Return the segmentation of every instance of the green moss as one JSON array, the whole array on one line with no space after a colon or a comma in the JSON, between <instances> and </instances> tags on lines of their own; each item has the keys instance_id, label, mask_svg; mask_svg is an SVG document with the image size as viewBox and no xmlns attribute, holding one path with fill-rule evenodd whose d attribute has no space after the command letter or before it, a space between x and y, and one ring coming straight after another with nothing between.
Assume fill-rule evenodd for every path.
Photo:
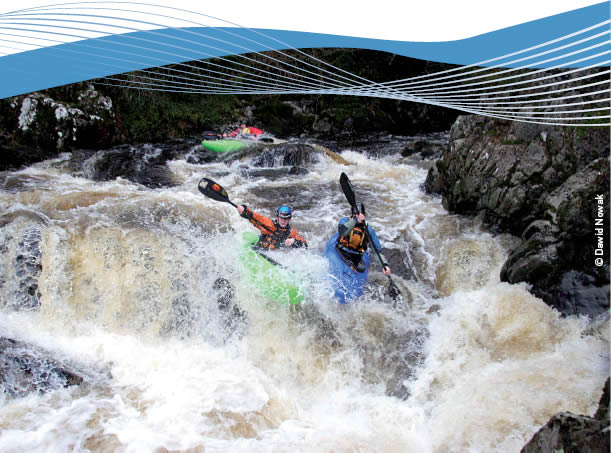
<instances>
[{"instance_id":1,"label":"green moss","mask_svg":"<svg viewBox=\"0 0 611 453\"><path fill-rule=\"evenodd\" d=\"M596 125L600 125L609 123L609 118L590 118L596 116L602 116L609 115L609 110L602 110L598 111L592 112L588 112L584 115L588 118L584 121L585 124ZM591 134L593 128L586 126L577 126L577 137L581 139L587 137Z\"/></svg>"},{"instance_id":2,"label":"green moss","mask_svg":"<svg viewBox=\"0 0 611 453\"><path fill-rule=\"evenodd\" d=\"M526 143L521 139L518 138L514 139L507 139L503 140L503 144L508 145L520 145Z\"/></svg>"}]
</instances>

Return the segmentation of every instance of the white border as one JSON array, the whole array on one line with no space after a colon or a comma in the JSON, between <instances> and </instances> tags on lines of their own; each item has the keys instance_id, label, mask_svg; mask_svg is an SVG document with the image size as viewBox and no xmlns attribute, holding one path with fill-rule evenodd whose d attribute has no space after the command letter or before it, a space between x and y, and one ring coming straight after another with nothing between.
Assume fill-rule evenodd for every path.
<instances>
[{"instance_id":1,"label":"white border","mask_svg":"<svg viewBox=\"0 0 611 453\"><path fill-rule=\"evenodd\" d=\"M158 0L149 2L145 0L144 3L168 6L217 17L245 27L310 32L377 39L422 42L451 41L470 37L569 11L600 3L599 0L441 0L424 0L418 1L398 0L354 1L310 0L306 2L270 0L261 1L247 0L212 1L198 0ZM0 14L20 9L66 3L61 0L20 0L19 2L5 1L0 2ZM106 5L110 2L97 2Z\"/></svg>"}]
</instances>

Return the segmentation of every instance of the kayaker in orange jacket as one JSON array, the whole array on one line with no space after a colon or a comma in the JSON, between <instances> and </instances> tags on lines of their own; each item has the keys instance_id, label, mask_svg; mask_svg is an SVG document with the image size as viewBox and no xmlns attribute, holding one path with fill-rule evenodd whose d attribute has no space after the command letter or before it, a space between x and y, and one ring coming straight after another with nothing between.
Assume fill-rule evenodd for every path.
<instances>
[{"instance_id":1,"label":"kayaker in orange jacket","mask_svg":"<svg viewBox=\"0 0 611 453\"><path fill-rule=\"evenodd\" d=\"M298 248L301 247L307 247L307 243L305 239L301 237L295 228L290 227L289 223L292 216L292 211L289 206L283 205L278 208L275 220L252 211L246 205L238 205L237 209L241 216L249 220L255 227L261 231L261 235L256 245L257 247L271 250L286 247Z\"/></svg>"}]
</instances>

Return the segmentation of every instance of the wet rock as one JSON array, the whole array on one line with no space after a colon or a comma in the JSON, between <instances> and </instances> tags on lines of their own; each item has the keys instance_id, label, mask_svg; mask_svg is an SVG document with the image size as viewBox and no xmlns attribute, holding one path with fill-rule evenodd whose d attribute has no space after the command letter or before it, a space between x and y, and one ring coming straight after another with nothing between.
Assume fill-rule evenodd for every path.
<instances>
[{"instance_id":1,"label":"wet rock","mask_svg":"<svg viewBox=\"0 0 611 453\"><path fill-rule=\"evenodd\" d=\"M441 193L444 188L446 183L444 177L443 173L440 173L439 169L442 164L438 161L434 166L430 168L424 183L422 187L425 191L431 194L437 194Z\"/></svg>"},{"instance_id":2,"label":"wet rock","mask_svg":"<svg viewBox=\"0 0 611 453\"><path fill-rule=\"evenodd\" d=\"M474 116L460 116L453 125L450 134L450 145L425 184L425 188L431 192L435 191L443 195L443 203L449 210L465 214L476 214L485 210L487 223L519 235L530 222L542 217L546 208L544 201L550 193L571 176L588 165L595 159L609 156L609 131L602 128L591 128L583 134L574 129L537 125L525 126L521 123ZM587 152L579 154L583 147L588 147Z\"/></svg>"},{"instance_id":3,"label":"wet rock","mask_svg":"<svg viewBox=\"0 0 611 453\"><path fill-rule=\"evenodd\" d=\"M381 252L386 259L391 268L394 275L398 275L408 280L416 280L417 278L409 260L409 250L382 248ZM375 252L371 251L371 258L374 262L376 266L380 266L377 257L375 256Z\"/></svg>"},{"instance_id":4,"label":"wet rock","mask_svg":"<svg viewBox=\"0 0 611 453\"><path fill-rule=\"evenodd\" d=\"M216 307L212 310L214 319L220 330L218 337L224 342L243 337L247 331L248 323L247 313L234 301L235 289L227 279L220 277L213 282L211 294L216 303ZM183 338L203 334L202 330L203 307L191 300L187 294L183 293L176 296L172 302L167 319L161 324L160 335L175 335ZM205 329L210 331L210 325ZM206 324L212 322L208 320Z\"/></svg>"},{"instance_id":5,"label":"wet rock","mask_svg":"<svg viewBox=\"0 0 611 453\"><path fill-rule=\"evenodd\" d=\"M445 149L448 145L447 139L450 138L445 134L434 134L428 137L419 137L407 144L400 153L404 157L416 156L422 159L434 159L436 160L441 158Z\"/></svg>"},{"instance_id":6,"label":"wet rock","mask_svg":"<svg viewBox=\"0 0 611 453\"><path fill-rule=\"evenodd\" d=\"M39 309L41 295L38 282L42 269L41 232L37 226L31 225L26 227L17 238L7 235L1 249L2 253L9 254L14 253L14 264L5 269L0 266L2 273L0 280L0 290L8 296L0 299L0 306L17 311L24 311L35 310Z\"/></svg>"},{"instance_id":7,"label":"wet rock","mask_svg":"<svg viewBox=\"0 0 611 453\"><path fill-rule=\"evenodd\" d=\"M177 184L172 173L166 164L168 161L184 157L193 147L191 142L176 141L162 144L125 145L102 151L84 150L78 150L72 153L72 157L66 165L77 175L99 181L113 180L119 177L152 188L173 186Z\"/></svg>"},{"instance_id":8,"label":"wet rock","mask_svg":"<svg viewBox=\"0 0 611 453\"><path fill-rule=\"evenodd\" d=\"M273 216L280 203L290 205L294 211L293 218L293 222L304 222L308 220L303 217L303 212L315 206L317 202L317 198L316 194L326 191L332 190L328 185L322 184L313 184L306 186L300 184L296 185L280 187L270 187L263 184L251 190L252 194L264 201L256 207L256 211L269 216Z\"/></svg>"},{"instance_id":9,"label":"wet rock","mask_svg":"<svg viewBox=\"0 0 611 453\"><path fill-rule=\"evenodd\" d=\"M223 337L224 341L228 341L233 338L242 338L246 332L248 324L248 317L246 313L234 300L235 290L232 284L226 278L218 277L213 284L213 288L216 298L224 335Z\"/></svg>"},{"instance_id":10,"label":"wet rock","mask_svg":"<svg viewBox=\"0 0 611 453\"><path fill-rule=\"evenodd\" d=\"M261 169L241 169L240 173L245 176L256 177L264 177L271 180L289 175L304 175L309 172L306 168L294 166L290 167L271 168Z\"/></svg>"},{"instance_id":11,"label":"wet rock","mask_svg":"<svg viewBox=\"0 0 611 453\"><path fill-rule=\"evenodd\" d=\"M199 164L213 162L220 159L221 154L213 151L208 150L202 147L199 149L194 150L186 155L186 161L191 164Z\"/></svg>"},{"instance_id":12,"label":"wet rock","mask_svg":"<svg viewBox=\"0 0 611 453\"><path fill-rule=\"evenodd\" d=\"M312 126L312 131L316 133L329 133L333 129L332 120L329 119L331 118L324 117L316 120L315 121ZM351 119L351 123L355 123L353 119Z\"/></svg>"},{"instance_id":13,"label":"wet rock","mask_svg":"<svg viewBox=\"0 0 611 453\"><path fill-rule=\"evenodd\" d=\"M608 452L610 448L608 430L609 424L598 420L594 420L589 417L576 415L566 412L557 415L545 425L520 452L526 453L553 452L560 451L570 453L597 453Z\"/></svg>"},{"instance_id":14,"label":"wet rock","mask_svg":"<svg viewBox=\"0 0 611 453\"><path fill-rule=\"evenodd\" d=\"M523 453L543 453L550 452L583 453L601 453L610 451L609 424L609 378L605 386L595 417L590 417L583 415L577 415L567 412L557 414L543 427L537 432L521 451Z\"/></svg>"},{"instance_id":15,"label":"wet rock","mask_svg":"<svg viewBox=\"0 0 611 453\"><path fill-rule=\"evenodd\" d=\"M609 186L609 160L601 157L576 173L547 196L543 202L547 209L544 213L546 220L538 220L531 223L522 235L522 243L510 254L501 271L501 280L513 283L524 281L532 284L531 292L565 314L583 314L594 317L609 310L609 258L608 249L601 249L602 267L595 264L596 238L594 224L599 215L598 207L600 206L601 219L609 220L609 206L608 201L599 205L596 198L601 190ZM609 243L608 225L604 238L604 242ZM607 201L609 194L603 194Z\"/></svg>"},{"instance_id":16,"label":"wet rock","mask_svg":"<svg viewBox=\"0 0 611 453\"><path fill-rule=\"evenodd\" d=\"M513 283L526 281L532 285L531 292L566 314L584 314L595 316L608 310L609 260L608 250L603 251L603 266L594 265L596 240L594 224L599 213L596 196L603 195L602 218L609 220L609 130L602 128L564 128L499 120L475 116L459 116L450 132L450 145L442 157L428 173L424 190L441 194L444 206L452 212L479 216L493 232L505 231L522 237L522 243L510 254L501 272L501 280ZM609 231L606 225L603 233L605 245L609 243Z\"/></svg>"},{"instance_id":17,"label":"wet rock","mask_svg":"<svg viewBox=\"0 0 611 453\"><path fill-rule=\"evenodd\" d=\"M15 170L49 158L55 157L58 153L54 150L41 150L34 147L25 145L12 143L12 140L4 139L0 135L0 171L11 170Z\"/></svg>"},{"instance_id":18,"label":"wet rock","mask_svg":"<svg viewBox=\"0 0 611 453\"><path fill-rule=\"evenodd\" d=\"M355 327L350 329L351 341L359 350L364 362L363 377L366 381L371 383L384 382L386 395L406 400L409 396L407 384L409 380L413 378L424 358L423 346L430 334L426 328L419 326L407 329L397 325L393 325L380 317L373 315L370 317L359 321Z\"/></svg>"},{"instance_id":19,"label":"wet rock","mask_svg":"<svg viewBox=\"0 0 611 453\"><path fill-rule=\"evenodd\" d=\"M65 101L60 102L47 95L38 92L13 98L11 105L18 118L17 131L17 141L27 145L31 145L36 149L49 150L60 152L79 147L90 147L99 148L111 145L115 132L115 116L112 100L96 91L92 85L83 83L71 102Z\"/></svg>"},{"instance_id":20,"label":"wet rock","mask_svg":"<svg viewBox=\"0 0 611 453\"><path fill-rule=\"evenodd\" d=\"M44 393L59 388L83 384L86 374L78 371L68 364L54 358L47 352L41 349L25 343L6 338L0 336L0 390L11 397L16 398L32 393Z\"/></svg>"},{"instance_id":21,"label":"wet rock","mask_svg":"<svg viewBox=\"0 0 611 453\"><path fill-rule=\"evenodd\" d=\"M289 167L304 168L319 161L319 154L326 152L320 147L316 147L308 144L298 143L282 143L284 144L268 145L256 144L223 156L222 161L229 163L236 161L248 162L252 167L263 168L268 168Z\"/></svg>"},{"instance_id":22,"label":"wet rock","mask_svg":"<svg viewBox=\"0 0 611 453\"><path fill-rule=\"evenodd\" d=\"M178 335L182 337L190 337L196 333L198 324L201 317L201 312L200 308L193 305L187 295L182 294L177 296L173 299L168 317L162 324L159 334L166 335Z\"/></svg>"},{"instance_id":23,"label":"wet rock","mask_svg":"<svg viewBox=\"0 0 611 453\"><path fill-rule=\"evenodd\" d=\"M610 379L608 378L603 389L603 392L600 399L598 408L595 414L594 413L594 418L598 420L606 420L609 424L610 416L609 408L610 402Z\"/></svg>"},{"instance_id":24,"label":"wet rock","mask_svg":"<svg viewBox=\"0 0 611 453\"><path fill-rule=\"evenodd\" d=\"M176 185L168 168L164 165L153 163L144 166L140 159L141 153L128 154L123 152L106 152L95 164L95 172L92 179L96 181L104 181L113 180L119 177L138 183L150 188L161 187L166 187Z\"/></svg>"},{"instance_id":25,"label":"wet rock","mask_svg":"<svg viewBox=\"0 0 611 453\"><path fill-rule=\"evenodd\" d=\"M252 161L252 165L256 167L298 166L301 166L318 162L318 154L310 145L296 144L281 144L273 147L263 149Z\"/></svg>"}]
</instances>

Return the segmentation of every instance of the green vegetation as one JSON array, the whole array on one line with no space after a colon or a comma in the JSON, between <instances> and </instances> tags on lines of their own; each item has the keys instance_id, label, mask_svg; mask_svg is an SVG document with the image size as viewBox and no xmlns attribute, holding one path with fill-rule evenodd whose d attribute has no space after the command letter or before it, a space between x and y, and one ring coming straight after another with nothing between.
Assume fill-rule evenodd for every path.
<instances>
[{"instance_id":1,"label":"green vegetation","mask_svg":"<svg viewBox=\"0 0 611 453\"><path fill-rule=\"evenodd\" d=\"M183 136L207 129L212 129L234 115L236 100L233 96L207 96L185 95L125 89L117 96L113 96L115 107L120 125L126 134L135 141L157 141L174 136Z\"/></svg>"},{"instance_id":2,"label":"green vegetation","mask_svg":"<svg viewBox=\"0 0 611 453\"><path fill-rule=\"evenodd\" d=\"M586 126L577 126L577 137L581 139L587 137L592 131L592 127ZM590 118L585 121L586 124L598 125L599 124L605 124L609 123L610 119L608 118ZM609 115L609 110L601 110L594 112L589 112L584 115L587 117L602 116Z\"/></svg>"},{"instance_id":3,"label":"green vegetation","mask_svg":"<svg viewBox=\"0 0 611 453\"><path fill-rule=\"evenodd\" d=\"M522 139L516 138L514 139L507 139L503 140L503 144L508 145L518 145L525 144L525 143Z\"/></svg>"}]
</instances>

